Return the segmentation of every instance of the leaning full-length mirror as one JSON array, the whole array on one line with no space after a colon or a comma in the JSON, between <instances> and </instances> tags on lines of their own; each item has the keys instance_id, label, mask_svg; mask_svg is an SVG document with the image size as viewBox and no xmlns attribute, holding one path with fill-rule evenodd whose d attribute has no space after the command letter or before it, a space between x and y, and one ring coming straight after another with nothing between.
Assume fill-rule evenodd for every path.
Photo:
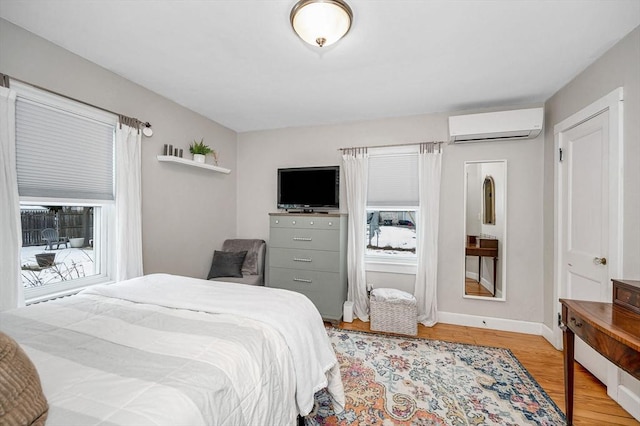
<instances>
[{"instance_id":1,"label":"leaning full-length mirror","mask_svg":"<svg viewBox=\"0 0 640 426\"><path fill-rule=\"evenodd\" d=\"M472 298L485 298L489 300L505 300L506 296L505 286L506 266L506 191L507 185L506 160L497 161L465 162L464 192L465 196L464 287L464 296Z\"/></svg>"}]
</instances>

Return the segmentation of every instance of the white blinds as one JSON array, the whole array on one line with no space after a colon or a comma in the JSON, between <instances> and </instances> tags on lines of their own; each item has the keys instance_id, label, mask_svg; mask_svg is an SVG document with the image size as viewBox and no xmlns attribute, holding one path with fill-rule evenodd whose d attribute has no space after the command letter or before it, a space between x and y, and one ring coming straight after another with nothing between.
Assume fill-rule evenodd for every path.
<instances>
[{"instance_id":1,"label":"white blinds","mask_svg":"<svg viewBox=\"0 0 640 426\"><path fill-rule=\"evenodd\" d=\"M114 200L114 150L114 124L107 123L18 96L16 107L16 155L19 196L77 199Z\"/></svg>"},{"instance_id":2,"label":"white blinds","mask_svg":"<svg viewBox=\"0 0 640 426\"><path fill-rule=\"evenodd\" d=\"M396 155L391 155L369 156L369 172L367 205L373 207L411 207L419 205L418 186L418 163L417 154L400 154Z\"/></svg>"}]
</instances>

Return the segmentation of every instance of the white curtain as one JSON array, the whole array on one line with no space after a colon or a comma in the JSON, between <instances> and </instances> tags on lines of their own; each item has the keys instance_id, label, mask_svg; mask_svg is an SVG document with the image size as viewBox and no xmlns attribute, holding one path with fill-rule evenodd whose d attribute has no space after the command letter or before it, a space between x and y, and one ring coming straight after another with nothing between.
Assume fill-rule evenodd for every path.
<instances>
[{"instance_id":1,"label":"white curtain","mask_svg":"<svg viewBox=\"0 0 640 426\"><path fill-rule=\"evenodd\" d=\"M20 265L20 256L22 244L19 196L18 191L16 165L15 122L15 109L16 93L8 88L0 87L0 229L2 237L0 241L0 311L14 308L24 305L24 299Z\"/></svg>"},{"instance_id":2,"label":"white curtain","mask_svg":"<svg viewBox=\"0 0 640 426\"><path fill-rule=\"evenodd\" d=\"M366 212L367 198L368 163L369 156L365 149L356 149L344 151L343 159L348 217L347 270L348 280L348 300L354 302L354 315L362 321L369 321L369 303L367 295L365 267L364 259L365 253Z\"/></svg>"},{"instance_id":3,"label":"white curtain","mask_svg":"<svg viewBox=\"0 0 640 426\"><path fill-rule=\"evenodd\" d=\"M415 294L417 301L418 321L426 326L434 326L437 322L437 282L438 248L439 210L441 174L441 160L442 156L439 144L421 144L418 163L419 171L419 193L420 213L418 219L417 251L418 255L418 261L415 288Z\"/></svg>"},{"instance_id":4,"label":"white curtain","mask_svg":"<svg viewBox=\"0 0 640 426\"><path fill-rule=\"evenodd\" d=\"M116 281L125 280L143 275L142 252L141 205L141 135L139 129L121 123L116 126L116 242Z\"/></svg>"}]
</instances>

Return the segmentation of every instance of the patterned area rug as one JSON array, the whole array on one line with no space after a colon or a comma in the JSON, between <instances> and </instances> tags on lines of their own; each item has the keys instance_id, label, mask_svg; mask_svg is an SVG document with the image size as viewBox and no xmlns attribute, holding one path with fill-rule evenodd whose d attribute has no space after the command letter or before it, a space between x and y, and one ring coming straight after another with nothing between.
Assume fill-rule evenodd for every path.
<instances>
[{"instance_id":1,"label":"patterned area rug","mask_svg":"<svg viewBox=\"0 0 640 426\"><path fill-rule=\"evenodd\" d=\"M470 345L423 339L399 337L337 329L328 326L327 331L339 360L346 397L346 406L343 412L336 414L326 391L317 392L315 409L305 419L305 425L563 425L567 422L562 412L508 349Z\"/></svg>"}]
</instances>

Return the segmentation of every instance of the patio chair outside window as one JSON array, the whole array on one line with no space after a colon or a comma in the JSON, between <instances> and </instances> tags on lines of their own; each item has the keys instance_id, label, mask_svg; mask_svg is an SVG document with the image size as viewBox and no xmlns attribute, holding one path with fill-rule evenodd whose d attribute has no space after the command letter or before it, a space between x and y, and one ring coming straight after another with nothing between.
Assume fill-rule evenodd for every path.
<instances>
[{"instance_id":1,"label":"patio chair outside window","mask_svg":"<svg viewBox=\"0 0 640 426\"><path fill-rule=\"evenodd\" d=\"M57 249L59 249L60 245L63 244L65 245L65 248L68 248L69 241L67 237L59 237L58 231L52 228L46 228L41 231L41 239L46 243L48 250L53 250L53 245L55 244Z\"/></svg>"}]
</instances>

